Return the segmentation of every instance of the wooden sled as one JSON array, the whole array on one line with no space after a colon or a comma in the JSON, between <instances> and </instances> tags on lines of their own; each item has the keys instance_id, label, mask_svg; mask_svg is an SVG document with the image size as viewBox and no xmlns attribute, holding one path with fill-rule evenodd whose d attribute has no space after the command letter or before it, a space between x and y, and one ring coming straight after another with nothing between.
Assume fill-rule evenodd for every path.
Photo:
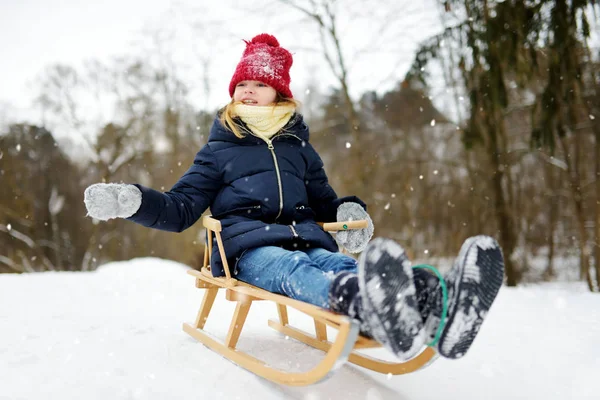
<instances>
[{"instance_id":1,"label":"wooden sled","mask_svg":"<svg viewBox=\"0 0 600 400\"><path fill-rule=\"evenodd\" d=\"M391 362L374 358L358 352L357 350L382 347L377 341L360 336L357 322L344 315L340 315L310 304L269 292L246 283L232 278L227 263L220 234L221 230L221 222L207 215L202 221L207 230L208 244L204 254L204 265L200 271L192 270L187 272L196 278L196 287L206 290L194 324L183 323L183 330L211 349L222 355L238 365L264 378L279 384L298 386L316 383L328 377L346 361L377 372L394 375L410 373L430 364L437 356L436 351L427 346L414 358L405 362ZM252 302L263 300L273 301L277 308L279 321L269 320L268 325L277 331L326 353L323 359L311 369L305 372L293 372L276 369L260 360L235 348ZM219 289L224 289L227 300L236 302L236 306L225 341L219 341L203 329ZM289 325L287 309L288 305L314 319L314 335ZM210 260L213 233L215 236L226 276L214 278L210 270ZM357 229L366 227L366 220L322 224L326 231L336 231L344 229ZM328 341L327 326L338 329L334 342Z\"/></svg>"}]
</instances>

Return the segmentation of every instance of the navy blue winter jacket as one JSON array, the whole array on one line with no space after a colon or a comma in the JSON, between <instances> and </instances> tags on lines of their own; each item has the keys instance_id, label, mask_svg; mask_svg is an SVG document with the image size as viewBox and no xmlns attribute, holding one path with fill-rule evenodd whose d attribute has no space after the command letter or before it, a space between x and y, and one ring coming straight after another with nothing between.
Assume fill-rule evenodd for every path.
<instances>
[{"instance_id":1,"label":"navy blue winter jacket","mask_svg":"<svg viewBox=\"0 0 600 400\"><path fill-rule=\"evenodd\" d=\"M142 193L142 202L138 211L128 219L145 226L162 230L180 232L192 226L209 206L213 217L221 221L223 242L229 265L232 269L244 250L262 246L273 245L295 250L318 247L337 252L339 248L332 236L321 228L315 221L331 222L336 220L337 207L344 202L353 201L365 206L361 200L354 196L339 198L329 184L321 159L309 142L309 130L301 115L295 114L284 128L272 138L271 143L250 134L240 139L222 125L217 116L211 129L208 142L196 155L192 166L168 192L163 193L137 184ZM216 244L213 248L211 265L214 276L223 276L224 272Z\"/></svg>"}]
</instances>

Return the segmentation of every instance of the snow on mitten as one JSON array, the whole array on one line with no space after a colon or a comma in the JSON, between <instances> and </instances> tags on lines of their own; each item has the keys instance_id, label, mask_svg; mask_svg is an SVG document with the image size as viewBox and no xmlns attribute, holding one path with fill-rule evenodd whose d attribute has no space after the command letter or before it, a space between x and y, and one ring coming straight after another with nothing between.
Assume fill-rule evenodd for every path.
<instances>
[{"instance_id":1,"label":"snow on mitten","mask_svg":"<svg viewBox=\"0 0 600 400\"><path fill-rule=\"evenodd\" d=\"M360 204L352 202L341 203L337 210L337 221L346 221L367 220L368 224L367 228L338 231L335 238L338 244L347 250L352 253L362 252L373 235L374 229L373 223L369 215Z\"/></svg>"},{"instance_id":2,"label":"snow on mitten","mask_svg":"<svg viewBox=\"0 0 600 400\"><path fill-rule=\"evenodd\" d=\"M128 184L97 183L90 186L84 191L84 201L89 215L93 218L105 221L114 218L126 218L131 216L136 213L141 204L142 198L142 193L136 186Z\"/></svg>"}]
</instances>

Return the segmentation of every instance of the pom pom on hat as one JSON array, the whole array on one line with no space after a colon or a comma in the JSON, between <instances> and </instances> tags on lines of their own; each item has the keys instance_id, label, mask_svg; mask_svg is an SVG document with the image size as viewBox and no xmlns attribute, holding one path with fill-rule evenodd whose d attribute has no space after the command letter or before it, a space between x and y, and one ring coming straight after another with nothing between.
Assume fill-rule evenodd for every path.
<instances>
[{"instance_id":1,"label":"pom pom on hat","mask_svg":"<svg viewBox=\"0 0 600 400\"><path fill-rule=\"evenodd\" d=\"M263 43L273 47L278 47L280 46L278 40L273 36L269 34L264 33L256 36L249 42L246 41L247 44L254 44Z\"/></svg>"},{"instance_id":2,"label":"pom pom on hat","mask_svg":"<svg viewBox=\"0 0 600 400\"><path fill-rule=\"evenodd\" d=\"M264 33L256 36L249 42L245 40L246 48L230 82L229 89L230 96L232 96L238 83L245 80L255 80L260 81L272 87L285 97L292 98L293 96L289 87L290 81L290 77L289 72L293 62L292 56L290 52L279 45L278 41L274 36Z\"/></svg>"}]
</instances>

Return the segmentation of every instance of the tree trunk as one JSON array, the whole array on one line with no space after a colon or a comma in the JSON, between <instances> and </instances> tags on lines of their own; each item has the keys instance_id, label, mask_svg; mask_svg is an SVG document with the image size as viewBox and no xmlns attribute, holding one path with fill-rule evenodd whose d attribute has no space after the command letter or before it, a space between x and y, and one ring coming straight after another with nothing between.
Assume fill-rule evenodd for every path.
<instances>
[{"instance_id":1,"label":"tree trunk","mask_svg":"<svg viewBox=\"0 0 600 400\"><path fill-rule=\"evenodd\" d=\"M593 236L594 250L595 289L596 291L600 292L600 129L598 100L600 100L600 84L597 83L597 79L593 68L591 74L591 82L593 82L595 90L591 100L585 101L587 114L595 117L592 121L593 130L595 141L595 166L594 170L595 180L595 194L594 221L595 219ZM590 55L588 50L588 57Z\"/></svg>"},{"instance_id":2,"label":"tree trunk","mask_svg":"<svg viewBox=\"0 0 600 400\"><path fill-rule=\"evenodd\" d=\"M499 241L503 250L505 266L505 272L508 286L516 286L519 281L519 274L511 258L514 251L516 240L516 236L513 229L513 224L511 220L511 216L506 203L502 186L502 182L504 173L500 169L497 153L492 155L492 167L496 168L492 181L492 187L493 191L496 217L500 234Z\"/></svg>"},{"instance_id":3,"label":"tree trunk","mask_svg":"<svg viewBox=\"0 0 600 400\"><path fill-rule=\"evenodd\" d=\"M546 180L549 190L549 207L547 240L548 246L547 266L543 274L543 278L548 281L551 281L555 276L553 261L554 258L555 248L554 232L558 222L558 198L556 194L557 192L557 180L554 169L557 168L548 162L545 166Z\"/></svg>"},{"instance_id":4,"label":"tree trunk","mask_svg":"<svg viewBox=\"0 0 600 400\"><path fill-rule=\"evenodd\" d=\"M586 279L590 291L595 290L590 272L590 262L587 232L585 226L585 217L583 203L583 195L581 191L582 184L578 169L578 163L579 141L576 133L573 137L575 149L574 154L574 163L571 159L566 135L559 137L559 139L565 158L570 189L570 193L574 208L576 222L579 235L580 257L580 279Z\"/></svg>"},{"instance_id":5,"label":"tree trunk","mask_svg":"<svg viewBox=\"0 0 600 400\"><path fill-rule=\"evenodd\" d=\"M511 259L517 240L511 213L509 209L503 188L504 170L500 158L498 143L498 130L505 128L500 118L500 122L494 126L491 123L489 127L489 136L488 153L490 157L491 167L493 175L492 180L492 187L494 199L495 213L499 231L499 241L503 251L505 266L505 272L508 286L516 286L520 279L520 275Z\"/></svg>"},{"instance_id":6,"label":"tree trunk","mask_svg":"<svg viewBox=\"0 0 600 400\"><path fill-rule=\"evenodd\" d=\"M594 285L590 269L590 257L588 243L588 236L585 227L585 217L583 209L583 202L581 198L581 195L578 190L574 190L573 193L576 216L579 231L580 249L580 276L582 279L586 279L590 291L594 291Z\"/></svg>"},{"instance_id":7,"label":"tree trunk","mask_svg":"<svg viewBox=\"0 0 600 400\"><path fill-rule=\"evenodd\" d=\"M595 140L595 187L596 191L595 212L594 247L594 258L595 274L596 290L600 292L600 127L598 122L594 122Z\"/></svg>"}]
</instances>

